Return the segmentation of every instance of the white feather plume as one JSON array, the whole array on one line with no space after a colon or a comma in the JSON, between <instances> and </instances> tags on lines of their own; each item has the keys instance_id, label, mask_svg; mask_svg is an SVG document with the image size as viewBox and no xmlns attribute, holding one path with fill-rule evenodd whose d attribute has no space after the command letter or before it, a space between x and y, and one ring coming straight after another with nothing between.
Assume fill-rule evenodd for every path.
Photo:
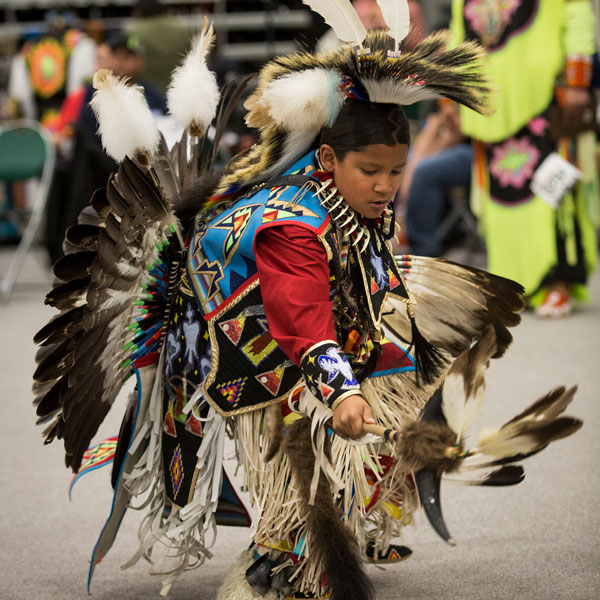
<instances>
[{"instance_id":1,"label":"white feather plume","mask_svg":"<svg viewBox=\"0 0 600 600\"><path fill-rule=\"evenodd\" d=\"M206 18L201 32L194 40L190 51L181 65L173 71L170 84L167 93L167 99L169 110L177 122L184 127L189 127L191 135L202 135L206 130L215 117L220 95L215 73L209 70L206 63L206 57L214 41L214 34L213 27Z\"/></svg>"},{"instance_id":2,"label":"white feather plume","mask_svg":"<svg viewBox=\"0 0 600 600\"><path fill-rule=\"evenodd\" d=\"M409 105L423 100L440 98L440 94L429 88L418 80L413 81L409 79L402 81L395 81L391 79L373 79L365 78L360 81L363 84L371 102L382 103L389 103L403 105Z\"/></svg>"},{"instance_id":3,"label":"white feather plume","mask_svg":"<svg viewBox=\"0 0 600 600\"><path fill-rule=\"evenodd\" d=\"M115 76L110 70L102 69L94 73L93 84L96 90L90 103L98 121L100 134L103 146L108 154L118 162L122 161L125 156L140 159L143 155L147 155L147 159L151 159L157 149L159 142L159 134L156 123L143 94L143 88L128 84L128 79Z\"/></svg>"},{"instance_id":4,"label":"white feather plume","mask_svg":"<svg viewBox=\"0 0 600 600\"><path fill-rule=\"evenodd\" d=\"M410 14L408 0L376 0L381 10L384 19L389 29L388 34L395 39L395 51L399 50L399 45L408 34L410 27Z\"/></svg>"},{"instance_id":5,"label":"white feather plume","mask_svg":"<svg viewBox=\"0 0 600 600\"><path fill-rule=\"evenodd\" d=\"M290 131L301 130L305 131L310 130L318 131L324 126L330 126L335 120L345 99L344 94L339 91L340 75L336 71L319 68L315 68L286 75L271 82L263 96L263 102L268 102L268 112L278 125Z\"/></svg>"},{"instance_id":6,"label":"white feather plume","mask_svg":"<svg viewBox=\"0 0 600 600\"><path fill-rule=\"evenodd\" d=\"M325 21L334 31L337 37L342 41L352 43L360 46L366 37L367 31L349 0L303 0L311 9L321 15Z\"/></svg>"}]
</instances>

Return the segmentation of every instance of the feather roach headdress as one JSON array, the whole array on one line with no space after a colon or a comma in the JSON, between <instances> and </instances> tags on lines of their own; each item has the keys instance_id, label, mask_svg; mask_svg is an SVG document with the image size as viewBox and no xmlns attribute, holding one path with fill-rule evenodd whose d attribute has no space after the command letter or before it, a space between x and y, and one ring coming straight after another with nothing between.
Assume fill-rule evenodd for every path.
<instances>
[{"instance_id":1,"label":"feather roach headdress","mask_svg":"<svg viewBox=\"0 0 600 600\"><path fill-rule=\"evenodd\" d=\"M233 171L222 180L219 191L224 193L232 186L244 186L269 177L309 150L321 128L334 122L344 102L351 97L377 103L409 105L421 100L446 97L480 112L487 112L488 83L482 69L483 50L475 44L467 42L448 50L449 33L439 33L427 38L410 53L398 50L409 29L407 0L378 0L390 31L367 31L360 21L349 0L305 0L306 4L321 15L346 45L340 49L319 56L305 52L276 58L265 66L260 73L258 87L245 104L248 111L247 124L260 129L260 142L233 166Z\"/></svg>"}]
</instances>

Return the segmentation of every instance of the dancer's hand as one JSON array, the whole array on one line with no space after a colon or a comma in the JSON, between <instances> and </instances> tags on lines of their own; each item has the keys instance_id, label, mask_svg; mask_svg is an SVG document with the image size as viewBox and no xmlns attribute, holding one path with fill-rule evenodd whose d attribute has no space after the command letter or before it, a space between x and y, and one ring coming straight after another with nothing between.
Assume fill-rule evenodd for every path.
<instances>
[{"instance_id":1,"label":"dancer's hand","mask_svg":"<svg viewBox=\"0 0 600 600\"><path fill-rule=\"evenodd\" d=\"M344 399L336 408L333 415L333 428L336 432L347 436L353 439L361 438L363 434L363 423L375 424L371 409L367 402L359 395L353 395Z\"/></svg>"},{"instance_id":2,"label":"dancer's hand","mask_svg":"<svg viewBox=\"0 0 600 600\"><path fill-rule=\"evenodd\" d=\"M586 121L589 112L589 122L593 122L593 115L590 108L590 93L586 88L570 87L565 87L556 92L559 102L563 110L563 127L568 128L574 127L579 124L582 120Z\"/></svg>"}]
</instances>

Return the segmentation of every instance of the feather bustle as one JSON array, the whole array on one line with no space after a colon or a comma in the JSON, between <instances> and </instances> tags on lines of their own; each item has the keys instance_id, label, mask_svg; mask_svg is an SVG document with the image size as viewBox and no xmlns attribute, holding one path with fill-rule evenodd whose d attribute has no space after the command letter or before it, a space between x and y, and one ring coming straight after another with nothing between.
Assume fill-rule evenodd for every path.
<instances>
[{"instance_id":1,"label":"feather bustle","mask_svg":"<svg viewBox=\"0 0 600 600\"><path fill-rule=\"evenodd\" d=\"M112 404L130 371L123 369L131 355L124 347L133 337L129 324L138 312L133 302L145 293L141 285L148 281L150 265L172 224L172 212L151 171L145 172L129 159L125 158L118 173L110 179L107 191L96 194L93 206L87 207L70 233L68 243L71 249L94 248L85 252L75 252L62 259L55 268L56 275L65 281L48 295L48 303L68 307L76 303L75 309L60 314L36 335L36 342L48 344L41 349L36 358L38 365L35 373L39 422L47 425L43 433L46 444L57 438L64 439L66 465L77 472L82 456ZM60 344L53 343L65 338Z\"/></svg>"}]
</instances>

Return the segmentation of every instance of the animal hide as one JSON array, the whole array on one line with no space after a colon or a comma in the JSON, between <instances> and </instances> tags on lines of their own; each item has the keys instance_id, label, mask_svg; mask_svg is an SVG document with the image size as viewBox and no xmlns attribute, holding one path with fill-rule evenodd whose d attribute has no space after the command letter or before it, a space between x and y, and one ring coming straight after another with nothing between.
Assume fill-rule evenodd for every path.
<instances>
[{"instance_id":1,"label":"animal hide","mask_svg":"<svg viewBox=\"0 0 600 600\"><path fill-rule=\"evenodd\" d=\"M408 472L412 472L427 468L435 470L439 475L456 470L460 467L459 461L455 460L454 454L449 455L448 448L452 449L456 443L456 435L446 424L437 422L427 422L418 420L405 426L401 432L397 444L397 454Z\"/></svg>"},{"instance_id":2,"label":"animal hide","mask_svg":"<svg viewBox=\"0 0 600 600\"><path fill-rule=\"evenodd\" d=\"M308 532L312 541L310 552L316 555L318 563L323 565L323 571L328 575L331 600L370 600L374 598L372 586L363 569L359 547L354 537L344 524L333 500L329 485L324 476L320 474L314 506L309 503L311 483L315 461L311 441L311 420L304 417L290 427L283 443L283 450L289 458L294 480L298 488L306 515Z\"/></svg>"}]
</instances>

